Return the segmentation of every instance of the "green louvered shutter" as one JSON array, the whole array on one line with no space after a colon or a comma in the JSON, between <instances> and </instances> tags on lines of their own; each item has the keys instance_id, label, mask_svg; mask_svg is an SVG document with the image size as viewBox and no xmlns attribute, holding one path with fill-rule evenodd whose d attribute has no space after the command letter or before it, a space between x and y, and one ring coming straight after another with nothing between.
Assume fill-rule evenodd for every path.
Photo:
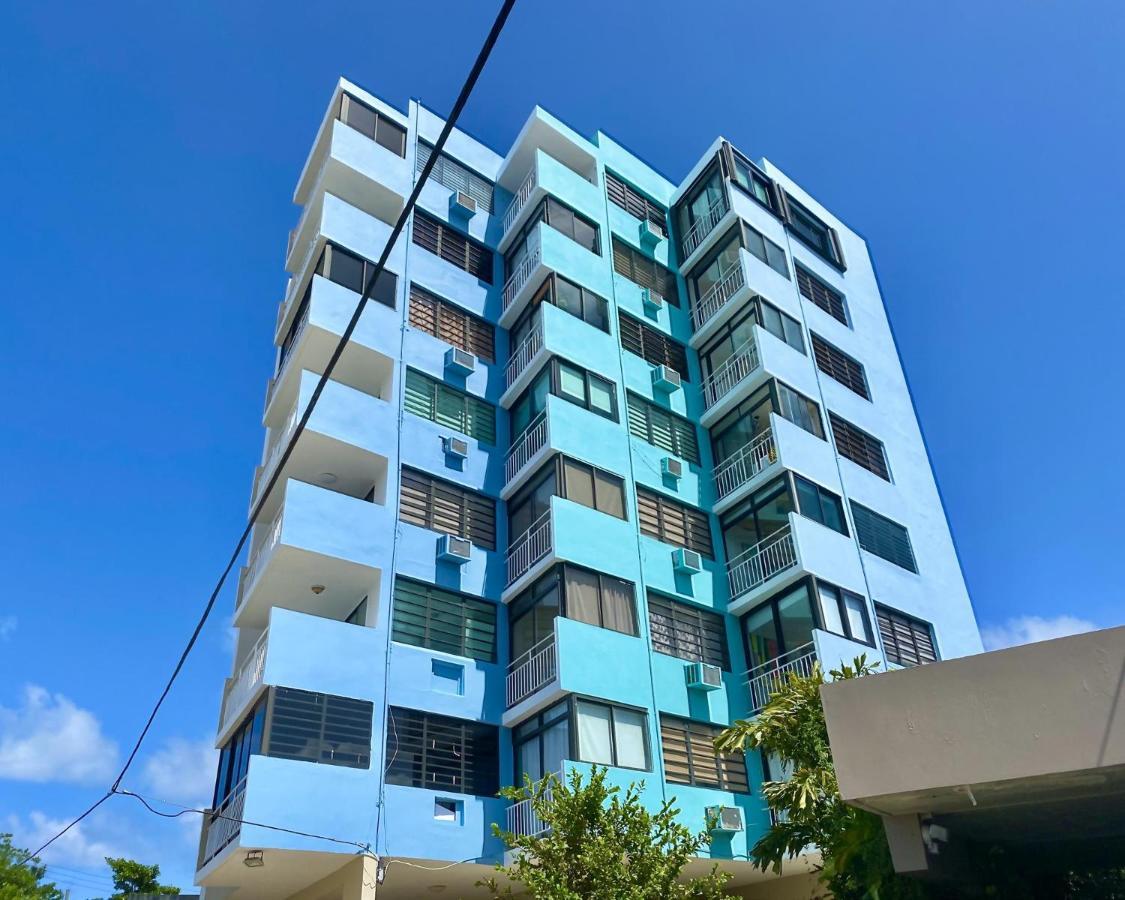
<instances>
[{"instance_id":1,"label":"green louvered shutter","mask_svg":"<svg viewBox=\"0 0 1125 900\"><path fill-rule=\"evenodd\" d=\"M412 369L407 369L404 404L407 411L413 414L432 421L435 419L435 409L434 390L437 383Z\"/></svg>"}]
</instances>

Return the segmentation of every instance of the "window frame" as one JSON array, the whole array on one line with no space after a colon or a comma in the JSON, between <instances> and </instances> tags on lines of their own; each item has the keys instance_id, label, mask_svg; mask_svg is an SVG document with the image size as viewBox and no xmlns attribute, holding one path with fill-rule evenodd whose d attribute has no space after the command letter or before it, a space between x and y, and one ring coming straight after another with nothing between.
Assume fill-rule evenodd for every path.
<instances>
[{"instance_id":1,"label":"window frame","mask_svg":"<svg viewBox=\"0 0 1125 900\"><path fill-rule=\"evenodd\" d=\"M638 484L635 488L637 508L637 519L641 535L671 546L695 551L705 558L714 561L716 557L714 550L714 534L709 513L702 509L669 497L651 488ZM679 512L686 543L680 543L671 539L666 523L669 511ZM656 530L646 527L646 516L641 510L642 497L655 507ZM699 528L706 529L705 542L697 532Z\"/></svg>"},{"instance_id":2,"label":"window frame","mask_svg":"<svg viewBox=\"0 0 1125 900\"><path fill-rule=\"evenodd\" d=\"M818 370L865 400L871 401L871 395L864 365L856 359L818 335L814 332L810 332L814 360Z\"/></svg>"},{"instance_id":3,"label":"window frame","mask_svg":"<svg viewBox=\"0 0 1125 900\"><path fill-rule=\"evenodd\" d=\"M373 701L277 685L269 687L269 700L261 754L275 758L360 769L369 769L373 750L374 726L374 706ZM279 738L284 735L285 723L281 722L282 734L275 734L275 728L279 728L279 700L287 699L288 695L321 698L319 706L319 737L316 747L312 746L311 739L307 739L301 746L306 755L295 752L278 752ZM335 756L338 747L342 742L332 739L328 732L331 718L337 721L337 728L342 714L340 708L348 708L362 716L365 709L367 718L366 754L356 753L355 763L346 762L346 755L342 755L339 760ZM295 738L289 746L296 746L300 741ZM335 713L331 712L333 704L338 707ZM362 746L362 742L356 741L357 745Z\"/></svg>"},{"instance_id":4,"label":"window frame","mask_svg":"<svg viewBox=\"0 0 1125 900\"><path fill-rule=\"evenodd\" d=\"M855 425L829 410L829 423L837 453L844 458L888 482L893 483L885 446L882 441Z\"/></svg>"},{"instance_id":5,"label":"window frame","mask_svg":"<svg viewBox=\"0 0 1125 900\"><path fill-rule=\"evenodd\" d=\"M647 288L661 297L668 303L679 308L682 302L675 272L620 238L617 234L611 234L611 253L614 272L642 289ZM628 271L623 271L619 266L619 259L628 256ZM640 280L637 275L643 275L646 281ZM670 287L669 291L659 290L663 287ZM642 263L645 271L640 271Z\"/></svg>"},{"instance_id":6,"label":"window frame","mask_svg":"<svg viewBox=\"0 0 1125 900\"><path fill-rule=\"evenodd\" d=\"M667 218L668 214L667 209L628 184L625 180L607 168L605 172L606 194L608 200L631 216L643 222L647 221L659 227L662 238L667 238L669 233ZM633 209L628 205L632 201ZM637 213L638 208L642 214Z\"/></svg>"},{"instance_id":7,"label":"window frame","mask_svg":"<svg viewBox=\"0 0 1125 900\"><path fill-rule=\"evenodd\" d=\"M404 381L403 409L410 414L443 428L450 428L484 445L497 446L497 408L483 398L447 384L420 370L407 366ZM429 402L431 414L425 416L409 402L407 392L413 390L419 397L422 383L430 390ZM459 422L453 423L438 418L443 405L447 413L454 403L460 403Z\"/></svg>"},{"instance_id":8,"label":"window frame","mask_svg":"<svg viewBox=\"0 0 1125 900\"><path fill-rule=\"evenodd\" d=\"M477 203L478 210L490 214L494 213L495 203L495 182L443 151L439 155L431 170L431 175L438 183L451 190L464 192ZM415 174L420 173L433 153L435 147L420 137L416 143ZM464 189L455 179L457 175L464 175ZM452 168L453 171L447 182L447 168Z\"/></svg>"},{"instance_id":9,"label":"window frame","mask_svg":"<svg viewBox=\"0 0 1125 900\"><path fill-rule=\"evenodd\" d=\"M652 756L649 731L649 711L645 708L632 706L627 704L611 703L604 700L591 698L584 695L572 695L572 720L571 735L575 762L586 762L634 771L652 771ZM610 714L610 739L613 762L609 763L599 762L583 759L578 727L580 707L583 705L607 709ZM625 765L619 762L620 750L617 729L617 710L622 710L642 716L643 724L641 731L644 745L645 764L643 768Z\"/></svg>"},{"instance_id":10,"label":"window frame","mask_svg":"<svg viewBox=\"0 0 1125 900\"><path fill-rule=\"evenodd\" d=\"M408 294L408 325L441 341L473 354L478 359L487 363L496 363L495 338L495 325L414 282L410 282ZM427 304L431 307L427 314L433 318L432 330L423 319L421 307ZM458 329L451 327L450 319L462 327Z\"/></svg>"},{"instance_id":11,"label":"window frame","mask_svg":"<svg viewBox=\"0 0 1125 900\"><path fill-rule=\"evenodd\" d=\"M464 272L491 285L494 281L495 261L493 251L485 245L440 219L416 207L413 213L411 231L411 242ZM430 246L427 236L432 231L434 245ZM420 228L418 223L423 223L424 227Z\"/></svg>"},{"instance_id":12,"label":"window frame","mask_svg":"<svg viewBox=\"0 0 1125 900\"><path fill-rule=\"evenodd\" d=\"M649 624L650 645L653 651L667 656L692 662L700 662L717 667L724 671L732 671L725 615L714 610L650 590L645 593ZM670 639L658 641L656 636L659 629L666 629ZM653 623L654 615L666 618L669 624ZM659 607L666 607L670 612L663 612ZM695 653L692 647L699 647L699 652ZM691 639L685 640L685 634Z\"/></svg>"},{"instance_id":13,"label":"window frame","mask_svg":"<svg viewBox=\"0 0 1125 900\"><path fill-rule=\"evenodd\" d=\"M441 534L462 538L485 550L497 550L497 515L495 498L411 466L404 465L400 467L399 502L398 521ZM437 489L445 490L458 498L458 532L451 532L438 527L435 498ZM425 515L421 517L424 524L404 518L406 504L403 496L407 486L408 477L425 484ZM481 508L480 514L470 514L469 504L475 500ZM478 520L485 509L490 510L490 517ZM478 532L474 537L474 531L479 528Z\"/></svg>"},{"instance_id":14,"label":"window frame","mask_svg":"<svg viewBox=\"0 0 1125 900\"><path fill-rule=\"evenodd\" d=\"M690 381L687 347L670 336L618 308L618 334L620 346L623 350L639 357L651 365L666 365L678 372L684 381Z\"/></svg>"},{"instance_id":15,"label":"window frame","mask_svg":"<svg viewBox=\"0 0 1125 900\"><path fill-rule=\"evenodd\" d=\"M541 316L541 305L548 304L606 334L610 334L609 303L605 298L583 286L554 272L549 272L509 330L510 357L517 351L530 332L535 326L536 318ZM569 308L558 303L558 287L559 281L578 290L581 299L582 315L577 317ZM590 310L597 310L596 315L590 316Z\"/></svg>"},{"instance_id":16,"label":"window frame","mask_svg":"<svg viewBox=\"0 0 1125 900\"><path fill-rule=\"evenodd\" d=\"M873 648L876 647L873 624L871 618L867 598L857 592L851 591L819 578L814 578L813 587L816 591L819 628L827 632ZM864 622L869 638L855 635L849 618L846 603L848 596L860 600ZM843 629L842 633L828 627L823 608L825 600L822 590L835 594L834 600Z\"/></svg>"},{"instance_id":17,"label":"window frame","mask_svg":"<svg viewBox=\"0 0 1125 900\"><path fill-rule=\"evenodd\" d=\"M517 433L514 425L514 411L519 404L534 395L535 389L540 378L546 373L547 381L547 395L553 395L564 401L614 422L620 422L620 414L616 384L600 375L569 362L557 356L551 356L535 374L528 385L512 403L509 409L510 441L512 445L526 432L546 408L547 403L544 399L544 409L529 416L527 425ZM578 402L573 395L561 392L561 372L564 365L583 374L584 402ZM591 405L591 379L604 383L611 399L612 412L607 412Z\"/></svg>"},{"instance_id":18,"label":"window frame","mask_svg":"<svg viewBox=\"0 0 1125 900\"><path fill-rule=\"evenodd\" d=\"M500 727L488 723L390 704L386 713L388 721L384 759L388 761L384 777L387 784L482 797L490 797L496 795L501 783ZM406 760L403 753L401 713L420 721L420 739L416 747L407 745L406 752L414 755L415 763L408 777L404 772ZM426 741L430 728L460 729L457 741L450 741L449 757L436 757L441 741L436 738ZM426 774L455 768L447 763L452 758L458 759L460 783L444 783ZM468 780L470 770L482 756L478 743L483 739L484 749L483 760L493 765L490 772L472 771L473 783ZM430 757L441 758L441 763L427 764Z\"/></svg>"},{"instance_id":19,"label":"window frame","mask_svg":"<svg viewBox=\"0 0 1125 900\"><path fill-rule=\"evenodd\" d=\"M728 754L720 754L713 750L713 741L723 729L722 725L661 712L659 716L662 761L666 781L670 784L699 787L739 794L748 794L753 792L745 752L739 751ZM686 781L672 775L668 762L668 744L665 740L666 731L682 739L682 751L687 771ZM717 776L717 780L710 780L698 773L693 748L702 743L711 747L714 754L711 761ZM732 773L727 772L731 767L736 771ZM737 779L740 770L742 779Z\"/></svg>"},{"instance_id":20,"label":"window frame","mask_svg":"<svg viewBox=\"0 0 1125 900\"><path fill-rule=\"evenodd\" d=\"M626 390L627 425L630 435L652 446L665 451L692 465L701 466L700 443L695 423L686 417L677 414L648 400L635 392ZM668 418L669 446L656 440L657 430L654 426L654 414ZM691 444L684 447L682 437L685 433L691 435Z\"/></svg>"},{"instance_id":21,"label":"window frame","mask_svg":"<svg viewBox=\"0 0 1125 900\"><path fill-rule=\"evenodd\" d=\"M801 296L845 326L851 328L851 324L846 296L815 275L805 266L794 260L798 289Z\"/></svg>"},{"instance_id":22,"label":"window frame","mask_svg":"<svg viewBox=\"0 0 1125 900\"><path fill-rule=\"evenodd\" d=\"M400 124L375 107L358 99L346 91L342 91L335 118L350 128L374 141L385 149L405 159L408 133L408 128ZM354 103L375 117L373 130L370 134L348 121L349 106ZM380 139L380 125L386 125L399 140L399 149L394 149L387 143Z\"/></svg>"},{"instance_id":23,"label":"window frame","mask_svg":"<svg viewBox=\"0 0 1125 900\"><path fill-rule=\"evenodd\" d=\"M937 662L942 659L933 623L911 615L878 602L874 602L876 625L886 661L905 668ZM894 644L896 648L901 642L895 634L893 627L896 619L909 628L914 653L919 662L904 661L899 650L888 650L882 618L887 618ZM924 631L927 635L933 659L923 659L918 646L918 633Z\"/></svg>"},{"instance_id":24,"label":"window frame","mask_svg":"<svg viewBox=\"0 0 1125 900\"><path fill-rule=\"evenodd\" d=\"M601 228L599 224L548 192L543 196L511 240L509 249L504 255L505 279L508 278L522 259L521 251L526 252L526 245L531 236L540 224L545 224L583 248L598 256L602 256L601 243ZM588 245L579 240L574 226L575 222L581 222L593 231L592 245ZM560 217L563 209L572 216L572 227L570 233L562 227L563 221L552 221L556 217Z\"/></svg>"},{"instance_id":25,"label":"window frame","mask_svg":"<svg viewBox=\"0 0 1125 900\"><path fill-rule=\"evenodd\" d=\"M480 597L439 587L421 580L395 574L392 588L391 640L397 643L448 655L490 663L497 662L499 636L499 620L497 604ZM421 623L422 633L419 641L405 639L404 624L399 618L399 611L404 602L400 592L424 596L424 618ZM490 646L486 655L482 652L471 652L470 641L472 623L481 623L485 626L491 625ZM433 600L440 600L451 606L457 605L456 613L460 616L460 623L454 628L448 628L453 624L447 619L435 618ZM444 627L452 634L456 633L460 642L460 650L450 650L436 642L433 635L435 625ZM479 614L473 617L468 616L470 608ZM440 611L442 616L450 616L452 612ZM451 645L456 642L451 639L447 642ZM417 601L409 601L421 607ZM474 643L482 642L474 639Z\"/></svg>"},{"instance_id":26,"label":"window frame","mask_svg":"<svg viewBox=\"0 0 1125 900\"><path fill-rule=\"evenodd\" d=\"M796 200L788 190L781 189L779 196L784 213L784 219L788 233L796 237L801 243L838 270L845 271L846 267L837 231L803 204ZM810 236L808 232L821 230L824 239L819 242Z\"/></svg>"},{"instance_id":27,"label":"window frame","mask_svg":"<svg viewBox=\"0 0 1125 900\"><path fill-rule=\"evenodd\" d=\"M914 552L908 528L864 505L856 502L854 499L849 501L852 512L852 518L855 529L856 540L861 549L905 570L914 574L919 574L917 558ZM866 530L869 536L877 537L880 541L899 539L904 539L910 565L905 565L897 559L882 552L886 547L873 548L879 546L878 540L871 546L864 546L863 534ZM868 529L871 525L881 526L886 532L882 535L872 535ZM901 535L888 528L901 530ZM861 510L864 515L856 515ZM871 516L870 520L866 519L867 514Z\"/></svg>"}]
</instances>

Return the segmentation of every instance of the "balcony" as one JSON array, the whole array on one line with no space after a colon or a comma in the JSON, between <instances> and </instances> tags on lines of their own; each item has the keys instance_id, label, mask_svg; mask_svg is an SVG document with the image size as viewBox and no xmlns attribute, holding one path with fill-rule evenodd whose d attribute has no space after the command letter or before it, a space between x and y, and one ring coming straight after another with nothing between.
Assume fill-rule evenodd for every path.
<instances>
[{"instance_id":1,"label":"balcony","mask_svg":"<svg viewBox=\"0 0 1125 900\"><path fill-rule=\"evenodd\" d=\"M241 719L243 713L254 698L263 682L268 641L268 628L261 635L252 647L234 675L228 682L223 698L217 744L221 744L228 730Z\"/></svg>"},{"instance_id":2,"label":"balcony","mask_svg":"<svg viewBox=\"0 0 1125 900\"><path fill-rule=\"evenodd\" d=\"M505 461L505 489L513 489L518 476L531 471L548 455L550 442L549 421L549 410L543 410L516 441L510 450Z\"/></svg>"},{"instance_id":3,"label":"balcony","mask_svg":"<svg viewBox=\"0 0 1125 900\"><path fill-rule=\"evenodd\" d=\"M522 304L529 296L532 290L537 288L546 272L542 267L541 237L546 226L540 225L527 238L527 253L510 274L504 284L502 295L502 313L501 324L504 325L504 314Z\"/></svg>"},{"instance_id":4,"label":"balcony","mask_svg":"<svg viewBox=\"0 0 1125 900\"><path fill-rule=\"evenodd\" d=\"M240 833L245 804L246 780L244 779L222 805L210 814L204 814L196 870L201 870L223 850L237 839Z\"/></svg>"},{"instance_id":5,"label":"balcony","mask_svg":"<svg viewBox=\"0 0 1125 900\"><path fill-rule=\"evenodd\" d=\"M742 382L750 377L760 369L761 363L756 341L752 336L738 347L729 359L701 383L706 411L711 411L715 407Z\"/></svg>"},{"instance_id":6,"label":"balcony","mask_svg":"<svg viewBox=\"0 0 1125 900\"><path fill-rule=\"evenodd\" d=\"M733 601L751 592L779 574L798 565L798 556L791 527L785 526L729 561L728 566L729 597Z\"/></svg>"},{"instance_id":7,"label":"balcony","mask_svg":"<svg viewBox=\"0 0 1125 900\"><path fill-rule=\"evenodd\" d=\"M505 370L505 382L506 392L514 390L521 381L521 375L530 374L532 363L536 361L544 347L543 325L541 316L530 332L519 345L512 352Z\"/></svg>"},{"instance_id":8,"label":"balcony","mask_svg":"<svg viewBox=\"0 0 1125 900\"><path fill-rule=\"evenodd\" d=\"M750 442L715 468L714 475L716 502L729 498L772 466L778 459L778 452L772 427L767 427Z\"/></svg>"},{"instance_id":9,"label":"balcony","mask_svg":"<svg viewBox=\"0 0 1125 900\"><path fill-rule=\"evenodd\" d=\"M515 835L533 837L547 833L551 829L535 814L530 798L513 803L506 811L505 830ZM549 803L552 799L554 782L552 781L544 787L544 797ZM562 770L550 774L561 783L565 778L565 765Z\"/></svg>"},{"instance_id":10,"label":"balcony","mask_svg":"<svg viewBox=\"0 0 1125 900\"><path fill-rule=\"evenodd\" d=\"M536 564L550 556L553 548L551 512L549 511L541 516L526 532L512 543L506 558L506 585L510 587L532 570Z\"/></svg>"},{"instance_id":11,"label":"balcony","mask_svg":"<svg viewBox=\"0 0 1125 900\"><path fill-rule=\"evenodd\" d=\"M686 267L692 257L703 245L706 240L717 228L730 211L730 206L725 195L714 202L703 217L697 220L683 237L680 244L680 258L682 267Z\"/></svg>"},{"instance_id":12,"label":"balcony","mask_svg":"<svg viewBox=\"0 0 1125 900\"><path fill-rule=\"evenodd\" d=\"M814 643L810 642L751 669L745 674L750 696L750 712L752 716L761 712L767 704L772 694L784 684L790 675L801 677L809 677L817 660L817 655Z\"/></svg>"},{"instance_id":13,"label":"balcony","mask_svg":"<svg viewBox=\"0 0 1125 900\"><path fill-rule=\"evenodd\" d=\"M557 646L556 634L552 633L510 663L506 679L506 707L510 709L558 679Z\"/></svg>"}]
</instances>

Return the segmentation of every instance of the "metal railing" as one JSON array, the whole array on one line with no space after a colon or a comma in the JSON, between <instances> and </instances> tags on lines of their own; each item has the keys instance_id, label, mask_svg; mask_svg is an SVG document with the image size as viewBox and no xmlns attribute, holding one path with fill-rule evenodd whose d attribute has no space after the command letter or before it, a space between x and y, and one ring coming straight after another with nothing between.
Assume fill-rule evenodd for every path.
<instances>
[{"instance_id":1,"label":"metal railing","mask_svg":"<svg viewBox=\"0 0 1125 900\"><path fill-rule=\"evenodd\" d=\"M751 336L739 346L728 360L703 381L702 388L706 408L712 407L738 384L758 369L760 361L755 341Z\"/></svg>"},{"instance_id":2,"label":"metal railing","mask_svg":"<svg viewBox=\"0 0 1125 900\"><path fill-rule=\"evenodd\" d=\"M504 215L502 226L502 235L506 235L513 225L530 198L538 182L537 160L532 166L527 177L513 197Z\"/></svg>"},{"instance_id":3,"label":"metal railing","mask_svg":"<svg viewBox=\"0 0 1125 900\"><path fill-rule=\"evenodd\" d=\"M767 427L750 442L715 468L714 477L717 499L721 500L752 479L777 459L777 450L771 428Z\"/></svg>"},{"instance_id":4,"label":"metal railing","mask_svg":"<svg viewBox=\"0 0 1125 900\"><path fill-rule=\"evenodd\" d=\"M197 869L201 869L226 847L236 839L240 832L242 818L244 813L246 781L245 777L223 803L211 814L204 817L204 835L201 846Z\"/></svg>"},{"instance_id":5,"label":"metal railing","mask_svg":"<svg viewBox=\"0 0 1125 900\"><path fill-rule=\"evenodd\" d=\"M220 734L237 718L256 687L262 682L268 640L268 628L257 640L239 669L223 699L220 721Z\"/></svg>"},{"instance_id":6,"label":"metal railing","mask_svg":"<svg viewBox=\"0 0 1125 900\"><path fill-rule=\"evenodd\" d=\"M550 510L541 516L512 546L507 556L506 563L507 584L511 585L532 568L534 564L548 555L552 547L552 535Z\"/></svg>"},{"instance_id":7,"label":"metal railing","mask_svg":"<svg viewBox=\"0 0 1125 900\"><path fill-rule=\"evenodd\" d=\"M686 261L718 224L728 211L729 207L725 196L722 196L712 204L705 215L694 223L684 236L681 243L681 259Z\"/></svg>"},{"instance_id":8,"label":"metal railing","mask_svg":"<svg viewBox=\"0 0 1125 900\"><path fill-rule=\"evenodd\" d=\"M281 358L277 373L272 379L267 390L266 408L267 409L278 386L283 380L293 359L295 349L302 338L304 332L307 328L309 319L309 310L307 306L294 330Z\"/></svg>"},{"instance_id":9,"label":"metal railing","mask_svg":"<svg viewBox=\"0 0 1125 900\"><path fill-rule=\"evenodd\" d=\"M516 297L528 281L531 275L539 265L541 257L541 247L537 239L534 246L528 245L527 254L511 274L503 287L503 309L506 311L514 301ZM529 237L529 242L533 239Z\"/></svg>"},{"instance_id":10,"label":"metal railing","mask_svg":"<svg viewBox=\"0 0 1125 900\"><path fill-rule=\"evenodd\" d=\"M240 583L240 603L242 595L250 590L257 579L269 558L273 549L279 541L282 529L284 507L278 512L268 531L266 539L252 551L248 559L244 577Z\"/></svg>"},{"instance_id":11,"label":"metal railing","mask_svg":"<svg viewBox=\"0 0 1125 900\"><path fill-rule=\"evenodd\" d=\"M529 798L513 803L506 811L506 830L514 835L534 837L545 833L551 829L535 814L530 797ZM553 780L546 785L543 796L548 802L552 801L554 784ZM565 777L565 772L550 773L562 783Z\"/></svg>"},{"instance_id":12,"label":"metal railing","mask_svg":"<svg viewBox=\"0 0 1125 900\"><path fill-rule=\"evenodd\" d=\"M506 368L506 387L511 387L543 346L543 330L542 321L538 321L534 326L532 330L512 353Z\"/></svg>"},{"instance_id":13,"label":"metal railing","mask_svg":"<svg viewBox=\"0 0 1125 900\"><path fill-rule=\"evenodd\" d=\"M728 576L730 595L732 600L756 588L777 574L797 564L796 549L790 526L786 525L730 561L728 565Z\"/></svg>"},{"instance_id":14,"label":"metal railing","mask_svg":"<svg viewBox=\"0 0 1125 900\"><path fill-rule=\"evenodd\" d=\"M552 632L511 662L506 678L506 704L509 709L535 693L554 679L557 673L557 658L555 634Z\"/></svg>"},{"instance_id":15,"label":"metal railing","mask_svg":"<svg viewBox=\"0 0 1125 900\"><path fill-rule=\"evenodd\" d=\"M810 676L816 659L814 644L810 642L749 670L746 674L751 700L751 714L759 712L767 705L772 694L782 686L790 673L804 678Z\"/></svg>"},{"instance_id":16,"label":"metal railing","mask_svg":"<svg viewBox=\"0 0 1125 900\"><path fill-rule=\"evenodd\" d=\"M263 464L257 468L253 487L251 505L252 510L257 501L259 491L263 484L267 483L275 465L287 446L291 435L295 429L298 417L296 406L273 441Z\"/></svg>"},{"instance_id":17,"label":"metal railing","mask_svg":"<svg viewBox=\"0 0 1125 900\"><path fill-rule=\"evenodd\" d=\"M545 409L536 417L512 447L505 460L505 484L510 483L521 470L526 466L533 456L548 444L549 430L547 413Z\"/></svg>"},{"instance_id":18,"label":"metal railing","mask_svg":"<svg viewBox=\"0 0 1125 900\"><path fill-rule=\"evenodd\" d=\"M744 268L740 259L737 265L732 266L692 307L692 322L694 331L699 331L746 283Z\"/></svg>"}]
</instances>

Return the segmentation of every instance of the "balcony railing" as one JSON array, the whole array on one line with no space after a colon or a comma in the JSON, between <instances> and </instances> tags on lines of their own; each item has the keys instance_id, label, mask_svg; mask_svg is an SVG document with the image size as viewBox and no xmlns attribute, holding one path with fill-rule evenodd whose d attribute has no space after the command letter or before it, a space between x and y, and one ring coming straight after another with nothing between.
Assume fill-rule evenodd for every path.
<instances>
[{"instance_id":1,"label":"balcony railing","mask_svg":"<svg viewBox=\"0 0 1125 900\"><path fill-rule=\"evenodd\" d=\"M697 332L739 291L746 285L744 267L740 262L728 270L692 307L692 316L693 330Z\"/></svg>"},{"instance_id":2,"label":"balcony railing","mask_svg":"<svg viewBox=\"0 0 1125 900\"><path fill-rule=\"evenodd\" d=\"M541 516L512 546L507 556L506 565L507 584L511 585L527 572L539 561L548 555L552 548L552 531L549 511Z\"/></svg>"},{"instance_id":3,"label":"balcony railing","mask_svg":"<svg viewBox=\"0 0 1125 900\"><path fill-rule=\"evenodd\" d=\"M508 808L506 815L506 830L514 835L531 837L543 834L551 829L535 814L530 797L529 798L517 802ZM543 798L549 802L552 800L554 781L545 786ZM551 773L561 783L565 777L564 772Z\"/></svg>"},{"instance_id":4,"label":"balcony railing","mask_svg":"<svg viewBox=\"0 0 1125 900\"><path fill-rule=\"evenodd\" d=\"M502 234L506 235L513 225L530 198L538 182L538 170L537 163L532 165L530 172L513 197L504 215L502 226Z\"/></svg>"},{"instance_id":5,"label":"balcony railing","mask_svg":"<svg viewBox=\"0 0 1125 900\"><path fill-rule=\"evenodd\" d=\"M551 633L513 661L509 666L506 681L506 695L507 707L511 708L553 681L557 673L557 657L555 635Z\"/></svg>"},{"instance_id":6,"label":"balcony railing","mask_svg":"<svg viewBox=\"0 0 1125 900\"><path fill-rule=\"evenodd\" d=\"M279 541L283 523L283 508L277 514L267 533L266 538L250 554L243 578L240 580L239 603L244 593L249 590L257 579L269 558L273 549Z\"/></svg>"},{"instance_id":7,"label":"balcony railing","mask_svg":"<svg viewBox=\"0 0 1125 900\"><path fill-rule=\"evenodd\" d=\"M280 360L277 374L271 379L267 392L266 406L267 409L278 386L283 380L293 359L294 351L301 339L310 319L307 306L301 318L291 333L291 337L284 346Z\"/></svg>"},{"instance_id":8,"label":"balcony railing","mask_svg":"<svg viewBox=\"0 0 1125 900\"><path fill-rule=\"evenodd\" d=\"M510 483L515 477L528 463L547 444L549 435L549 427L546 409L533 421L513 446L509 452L505 462L505 484Z\"/></svg>"},{"instance_id":9,"label":"balcony railing","mask_svg":"<svg viewBox=\"0 0 1125 900\"><path fill-rule=\"evenodd\" d=\"M295 428L298 419L297 408L293 409L283 427L278 432L272 444L264 462L258 469L252 492L251 509L257 501L260 490L268 482L273 470L284 451Z\"/></svg>"},{"instance_id":10,"label":"balcony railing","mask_svg":"<svg viewBox=\"0 0 1125 900\"><path fill-rule=\"evenodd\" d=\"M220 723L220 733L224 732L242 711L247 701L257 687L262 682L267 648L268 629L256 641L234 678L223 700Z\"/></svg>"},{"instance_id":11,"label":"balcony railing","mask_svg":"<svg viewBox=\"0 0 1125 900\"><path fill-rule=\"evenodd\" d=\"M816 659L814 644L810 642L756 667L747 672L747 681L750 693L752 714L760 712L767 704L772 694L782 686L790 674L805 677L811 676Z\"/></svg>"},{"instance_id":12,"label":"balcony railing","mask_svg":"<svg viewBox=\"0 0 1125 900\"><path fill-rule=\"evenodd\" d=\"M790 526L786 525L730 561L728 568L728 576L730 595L732 600L756 588L777 574L797 564L796 549Z\"/></svg>"},{"instance_id":13,"label":"balcony railing","mask_svg":"<svg viewBox=\"0 0 1125 900\"><path fill-rule=\"evenodd\" d=\"M204 816L204 828L197 865L197 870L202 868L238 837L244 812L246 783L244 779L220 806L211 814Z\"/></svg>"},{"instance_id":14,"label":"balcony railing","mask_svg":"<svg viewBox=\"0 0 1125 900\"><path fill-rule=\"evenodd\" d=\"M746 445L715 468L714 475L717 499L721 500L755 477L777 459L777 450L771 428L767 428Z\"/></svg>"},{"instance_id":15,"label":"balcony railing","mask_svg":"<svg viewBox=\"0 0 1125 900\"><path fill-rule=\"evenodd\" d=\"M533 358L543 348L543 332L542 321L536 323L532 330L512 353L506 368L506 387L510 388L525 370Z\"/></svg>"},{"instance_id":16,"label":"balcony railing","mask_svg":"<svg viewBox=\"0 0 1125 900\"><path fill-rule=\"evenodd\" d=\"M695 222L684 236L681 243L681 261L686 260L702 243L727 213L729 208L725 196L716 200L702 217Z\"/></svg>"},{"instance_id":17,"label":"balcony railing","mask_svg":"<svg viewBox=\"0 0 1125 900\"><path fill-rule=\"evenodd\" d=\"M759 368L759 354L754 340L751 336L739 346L728 360L703 381L702 387L705 405L708 409L716 404L742 381Z\"/></svg>"},{"instance_id":18,"label":"balcony railing","mask_svg":"<svg viewBox=\"0 0 1125 900\"><path fill-rule=\"evenodd\" d=\"M528 281L540 262L541 256L541 247L537 240L533 247L529 244L526 256L515 268L506 282L503 289L503 309L506 311L514 301L516 297Z\"/></svg>"}]
</instances>

